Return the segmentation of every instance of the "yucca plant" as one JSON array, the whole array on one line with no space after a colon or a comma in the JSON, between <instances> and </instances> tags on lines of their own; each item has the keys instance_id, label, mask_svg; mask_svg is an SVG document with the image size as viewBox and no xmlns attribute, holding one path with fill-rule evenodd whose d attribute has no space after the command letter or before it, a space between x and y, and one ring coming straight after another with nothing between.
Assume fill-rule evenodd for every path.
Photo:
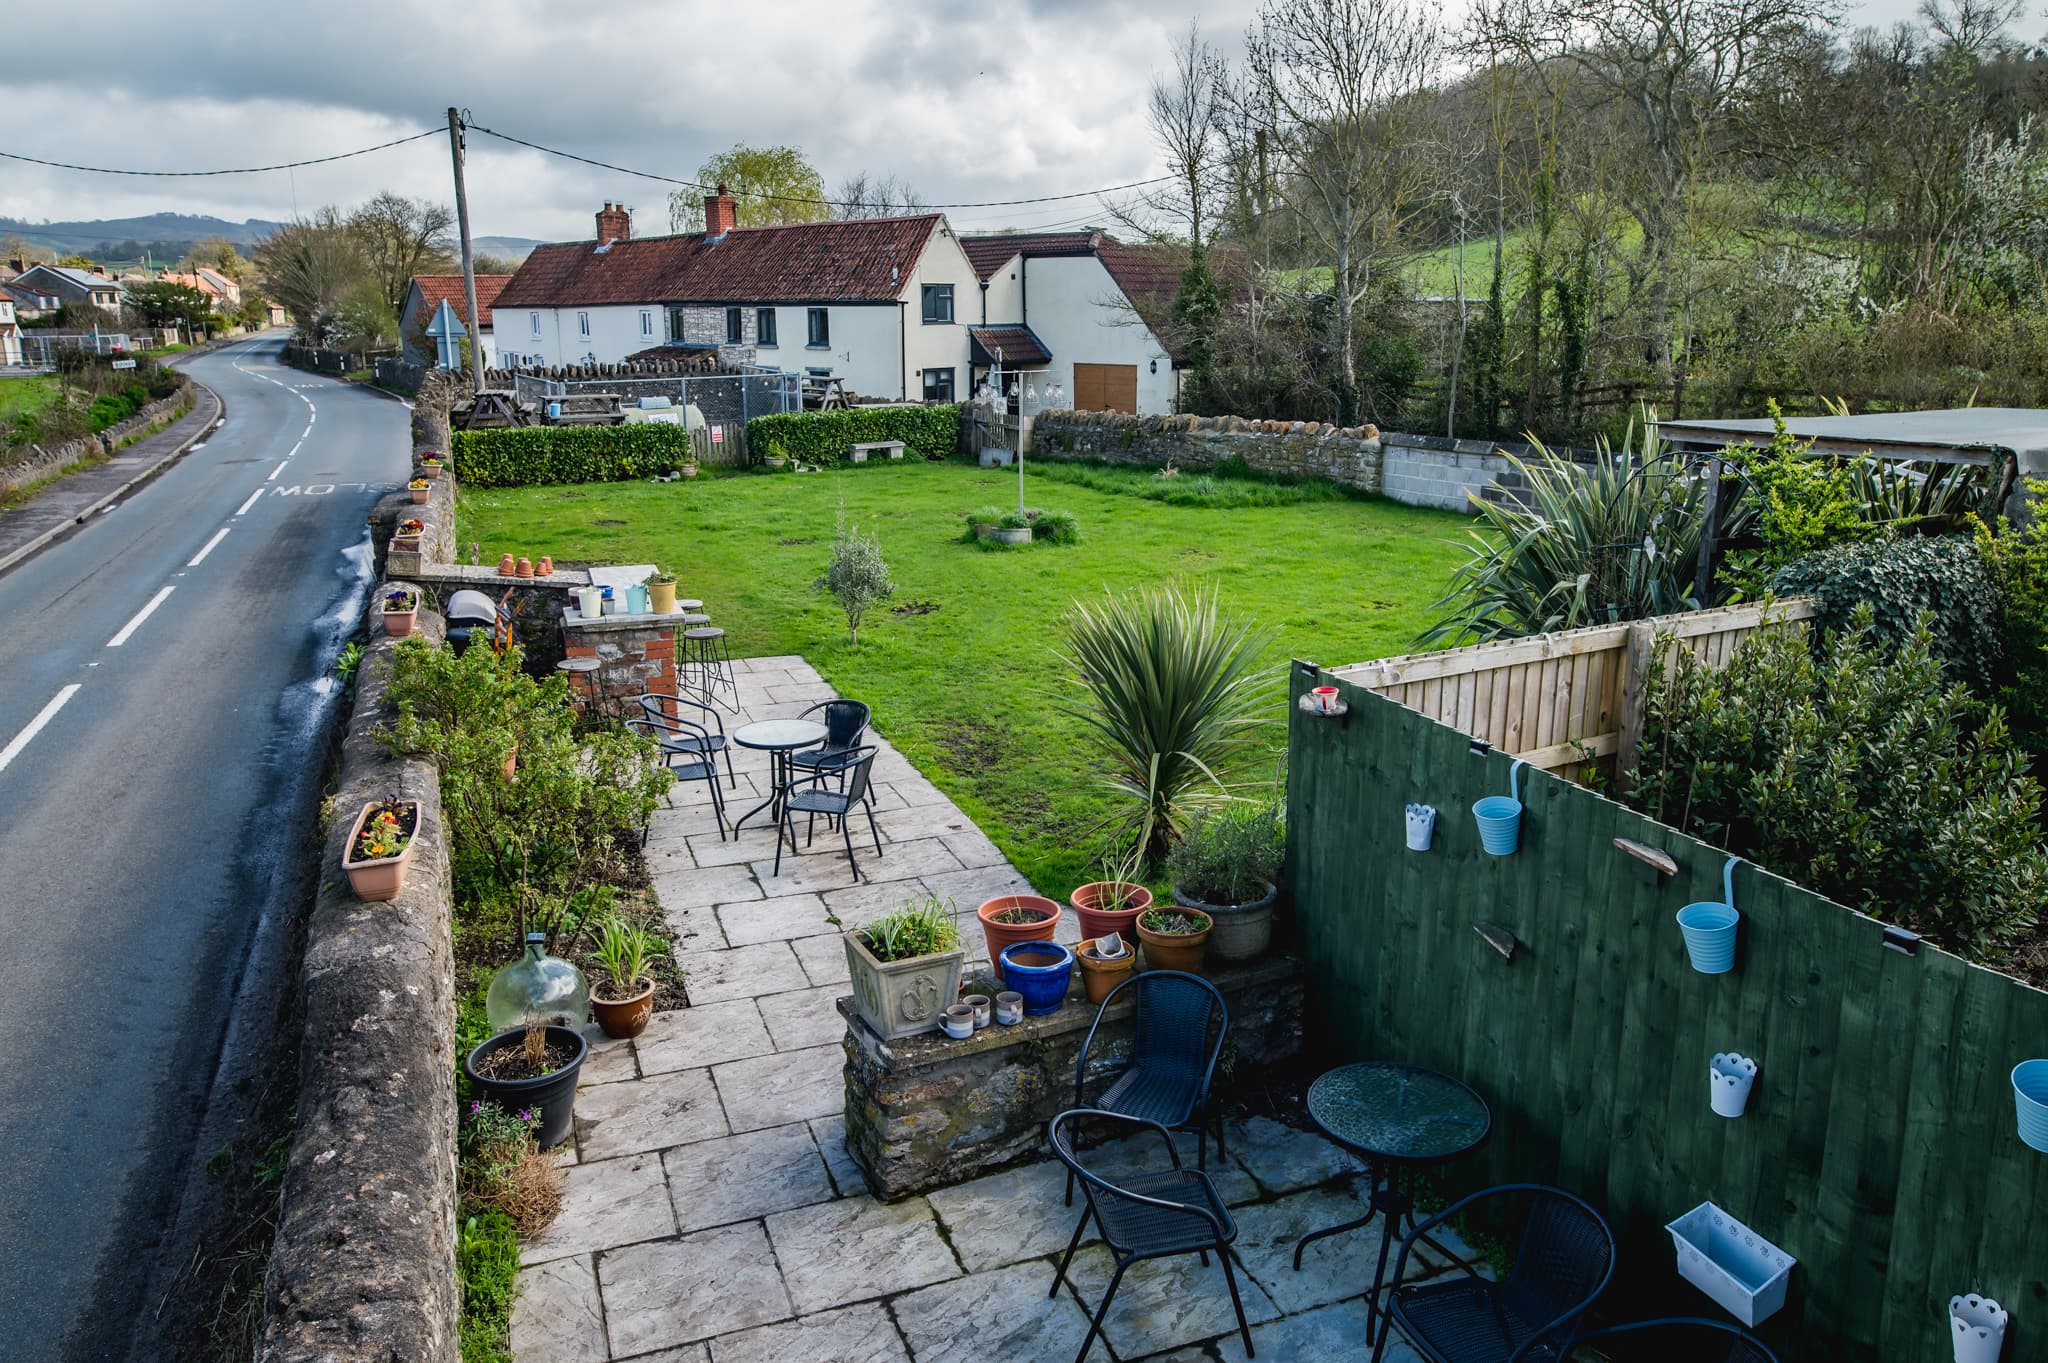
<instances>
[{"instance_id":1,"label":"yucca plant","mask_svg":"<svg viewBox=\"0 0 2048 1363\"><path fill-rule=\"evenodd\" d=\"M1505 456L1527 483L1526 505L1510 501L1478 503L1467 560L1454 571L1450 590L1435 604L1443 616L1420 639L1425 644L1480 642L1643 618L1697 607L1693 591L1696 556L1703 519L1704 485L1675 459L1661 454L1637 461L1632 434L1618 452L1601 441L1590 464L1580 464L1554 454L1532 439L1537 456L1532 462Z\"/></svg>"},{"instance_id":2,"label":"yucca plant","mask_svg":"<svg viewBox=\"0 0 2048 1363\"><path fill-rule=\"evenodd\" d=\"M1156 863L1196 811L1230 798L1234 781L1258 755L1257 732L1271 723L1273 674L1261 667L1269 637L1245 619L1225 618L1213 589L1189 592L1171 586L1150 588L1092 603L1077 602L1066 625L1067 648L1062 658L1081 682L1081 699L1060 708L1081 721L1107 764L1105 783L1128 803L1123 828L1132 835L1149 863Z\"/></svg>"}]
</instances>

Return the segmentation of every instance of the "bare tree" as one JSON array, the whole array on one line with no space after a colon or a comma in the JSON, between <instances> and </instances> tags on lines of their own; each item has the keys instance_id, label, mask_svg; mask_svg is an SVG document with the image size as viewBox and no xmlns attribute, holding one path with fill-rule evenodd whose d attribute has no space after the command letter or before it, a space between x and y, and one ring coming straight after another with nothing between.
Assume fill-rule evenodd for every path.
<instances>
[{"instance_id":1,"label":"bare tree","mask_svg":"<svg viewBox=\"0 0 2048 1363\"><path fill-rule=\"evenodd\" d=\"M831 197L837 201L831 214L838 219L878 218L915 214L925 210L925 200L912 186L894 176L874 177L864 170L848 176Z\"/></svg>"},{"instance_id":2,"label":"bare tree","mask_svg":"<svg viewBox=\"0 0 2048 1363\"><path fill-rule=\"evenodd\" d=\"M1917 11L1921 20L1944 44L1976 57L1988 56L2011 43L2011 27L2023 20L2029 12L2028 0L1921 0Z\"/></svg>"},{"instance_id":3,"label":"bare tree","mask_svg":"<svg viewBox=\"0 0 2048 1363\"><path fill-rule=\"evenodd\" d=\"M456 266L449 235L455 217L448 206L384 190L354 210L347 219L347 227L355 237L367 267L393 314L402 306L411 281L417 274L444 272Z\"/></svg>"},{"instance_id":4,"label":"bare tree","mask_svg":"<svg viewBox=\"0 0 2048 1363\"><path fill-rule=\"evenodd\" d=\"M336 209L327 206L311 217L284 226L256 247L256 263L264 293L287 309L299 333L314 344L323 344L336 325L337 316L352 286L365 278L366 264L358 239Z\"/></svg>"},{"instance_id":5,"label":"bare tree","mask_svg":"<svg viewBox=\"0 0 2048 1363\"><path fill-rule=\"evenodd\" d=\"M1435 6L1423 0L1282 0L1262 10L1247 37L1247 74L1280 121L1273 138L1284 171L1278 188L1318 244L1332 271L1340 424L1354 425L1359 417L1355 330L1359 307L1378 281L1376 271L1394 255L1423 196L1429 166L1411 136L1444 41Z\"/></svg>"},{"instance_id":6,"label":"bare tree","mask_svg":"<svg viewBox=\"0 0 2048 1363\"><path fill-rule=\"evenodd\" d=\"M1219 157L1229 78L1222 60L1201 36L1198 21L1191 20L1185 33L1172 40L1170 71L1152 76L1146 119L1169 171L1166 184L1137 191L1129 201L1104 205L1114 221L1129 234L1151 240L1181 239L1197 250L1206 243L1205 224L1211 217L1210 200L1220 167Z\"/></svg>"}]
</instances>

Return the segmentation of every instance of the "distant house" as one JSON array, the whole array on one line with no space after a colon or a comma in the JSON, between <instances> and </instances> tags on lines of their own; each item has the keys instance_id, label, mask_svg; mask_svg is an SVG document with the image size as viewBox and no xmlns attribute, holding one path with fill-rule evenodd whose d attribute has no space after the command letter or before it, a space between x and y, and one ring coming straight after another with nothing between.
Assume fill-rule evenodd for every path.
<instances>
[{"instance_id":1,"label":"distant house","mask_svg":"<svg viewBox=\"0 0 2048 1363\"><path fill-rule=\"evenodd\" d=\"M495 301L496 342L504 363L531 366L617 362L656 347L716 353L726 363L747 363L835 377L852 393L871 398L952 401L968 396L969 323L979 281L944 216L935 214L751 228L736 227L736 200L722 188L705 200L705 232L635 239L628 209L608 202L596 215L596 240L537 246Z\"/></svg>"},{"instance_id":2,"label":"distant house","mask_svg":"<svg viewBox=\"0 0 2048 1363\"><path fill-rule=\"evenodd\" d=\"M24 285L18 277L0 281L0 295L8 299L19 322L36 322L53 315L62 303L56 296L31 285Z\"/></svg>"},{"instance_id":3,"label":"distant house","mask_svg":"<svg viewBox=\"0 0 2048 1363\"><path fill-rule=\"evenodd\" d=\"M22 362L22 345L20 331L12 298L0 292L0 366L19 366Z\"/></svg>"},{"instance_id":4,"label":"distant house","mask_svg":"<svg viewBox=\"0 0 2048 1363\"><path fill-rule=\"evenodd\" d=\"M470 327L463 276L459 273L415 276L399 311L404 358L411 363L432 367L438 364L439 353L436 341L426 335L425 329L445 298L474 340L477 329ZM485 368L497 367L499 351L494 336L494 305L503 289L515 276L479 274L475 276L479 309L482 314L480 346Z\"/></svg>"},{"instance_id":5,"label":"distant house","mask_svg":"<svg viewBox=\"0 0 2048 1363\"><path fill-rule=\"evenodd\" d=\"M231 316L240 309L241 293L239 284L218 272L206 267L198 267L190 272L178 272L166 269L158 275L157 282L176 284L196 290L206 296L214 312Z\"/></svg>"},{"instance_id":6,"label":"distant house","mask_svg":"<svg viewBox=\"0 0 2048 1363\"><path fill-rule=\"evenodd\" d=\"M1127 245L1100 231L973 236L961 240L978 278L977 325L972 326L974 383L999 357L1005 371L1043 371L1036 384L1057 383L1066 394L1065 405L1081 410L1114 410L1137 414L1165 414L1176 410L1180 376L1173 353L1154 325L1167 313L1186 258L1164 248Z\"/></svg>"},{"instance_id":7,"label":"distant house","mask_svg":"<svg viewBox=\"0 0 2048 1363\"><path fill-rule=\"evenodd\" d=\"M19 299L17 290L25 289L38 296L54 298L58 306L90 303L111 315L118 315L121 304L121 287L118 281L99 269L94 270L38 264L26 268L8 284L9 292Z\"/></svg>"}]
</instances>

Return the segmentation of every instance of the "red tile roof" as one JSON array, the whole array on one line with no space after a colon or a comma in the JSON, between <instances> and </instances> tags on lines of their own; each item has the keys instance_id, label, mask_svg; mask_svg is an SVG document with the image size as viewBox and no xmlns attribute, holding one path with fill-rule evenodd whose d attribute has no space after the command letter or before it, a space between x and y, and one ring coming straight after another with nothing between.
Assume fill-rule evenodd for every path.
<instances>
[{"instance_id":1,"label":"red tile roof","mask_svg":"<svg viewBox=\"0 0 2048 1363\"><path fill-rule=\"evenodd\" d=\"M1037 256L1083 256L1094 254L1099 243L1107 238L1098 231L1053 233L1010 233L981 236L962 236L961 245L980 278L985 280L1010 259L1021 253Z\"/></svg>"},{"instance_id":2,"label":"red tile roof","mask_svg":"<svg viewBox=\"0 0 2048 1363\"><path fill-rule=\"evenodd\" d=\"M1111 276L1135 305L1154 304L1169 305L1179 286L1181 276L1188 264L1188 252L1183 248L1153 245L1133 245L1117 242L1105 235L1096 253Z\"/></svg>"},{"instance_id":3,"label":"red tile roof","mask_svg":"<svg viewBox=\"0 0 2048 1363\"><path fill-rule=\"evenodd\" d=\"M971 344L970 357L974 364L991 364L996 362L996 353L1000 351L1002 365L1011 368L1046 364L1052 357L1050 351L1029 327L1019 326L968 327Z\"/></svg>"},{"instance_id":4,"label":"red tile roof","mask_svg":"<svg viewBox=\"0 0 2048 1363\"><path fill-rule=\"evenodd\" d=\"M449 301L458 318L468 325L466 295L462 274L416 276L413 282L422 295L423 302L413 321L423 328L444 299ZM483 327L493 327L493 306L514 275L480 274L475 276L479 308L483 315Z\"/></svg>"},{"instance_id":5,"label":"red tile roof","mask_svg":"<svg viewBox=\"0 0 2048 1363\"><path fill-rule=\"evenodd\" d=\"M594 242L560 243L536 247L499 297L498 306L566 306L646 303L831 302L895 302L941 219L937 213L904 217L826 222L733 230L716 238L703 234L631 239L600 250Z\"/></svg>"}]
</instances>

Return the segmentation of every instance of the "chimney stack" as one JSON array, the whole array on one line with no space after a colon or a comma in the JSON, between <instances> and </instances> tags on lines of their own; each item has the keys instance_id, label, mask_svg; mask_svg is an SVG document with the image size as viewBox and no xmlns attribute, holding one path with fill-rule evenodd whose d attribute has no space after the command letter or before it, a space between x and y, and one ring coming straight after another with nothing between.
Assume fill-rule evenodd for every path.
<instances>
[{"instance_id":1,"label":"chimney stack","mask_svg":"<svg viewBox=\"0 0 2048 1363\"><path fill-rule=\"evenodd\" d=\"M723 235L736 227L736 199L728 193L727 186L721 183L717 187L715 195L705 197L704 204L707 235L715 238Z\"/></svg>"},{"instance_id":2,"label":"chimney stack","mask_svg":"<svg viewBox=\"0 0 2048 1363\"><path fill-rule=\"evenodd\" d=\"M596 215L596 227L597 239L600 246L616 241L621 242L630 240L631 228L630 211L623 206L607 201Z\"/></svg>"}]
</instances>

